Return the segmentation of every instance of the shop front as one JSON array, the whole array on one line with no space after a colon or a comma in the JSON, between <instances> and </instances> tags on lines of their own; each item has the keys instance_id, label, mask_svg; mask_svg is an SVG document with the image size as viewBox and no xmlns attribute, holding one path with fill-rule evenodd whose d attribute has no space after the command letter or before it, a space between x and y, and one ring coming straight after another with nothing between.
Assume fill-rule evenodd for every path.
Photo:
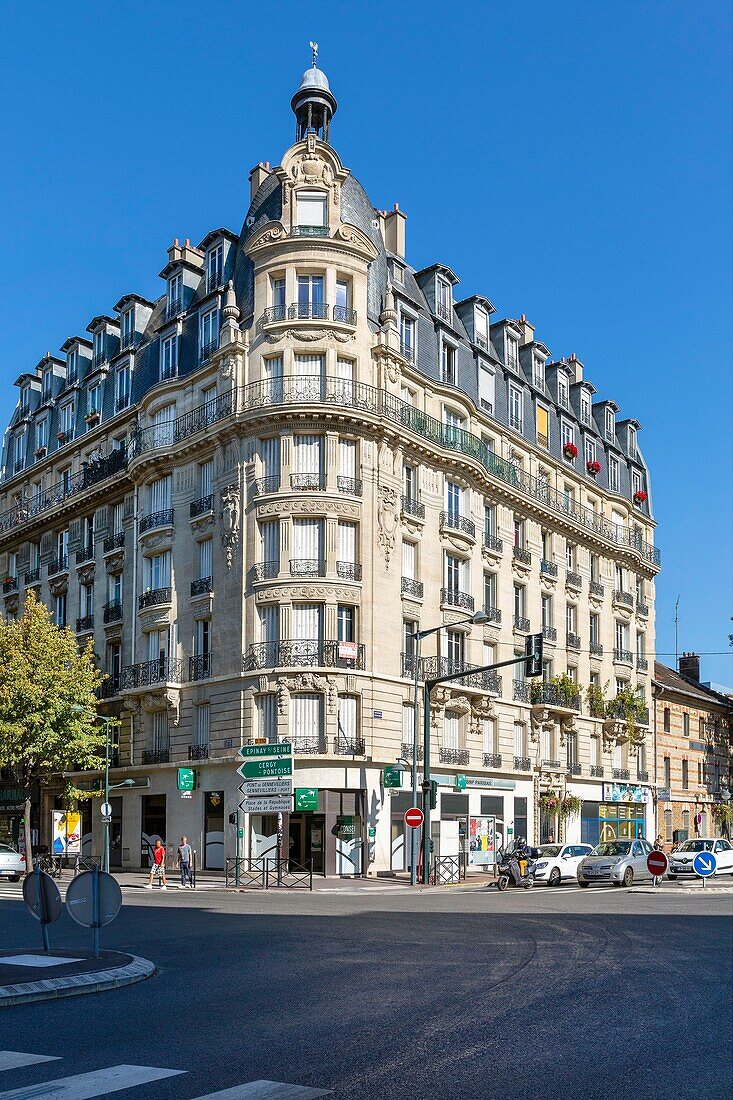
<instances>
[{"instance_id":1,"label":"shop front","mask_svg":"<svg viewBox=\"0 0 733 1100\"><path fill-rule=\"evenodd\" d=\"M282 814L283 846L290 860L303 867L312 867L314 875L352 877L364 874L364 801L365 791L312 788L317 790L317 802L314 810ZM277 853L277 839L278 817L273 814L260 815L252 814L249 820L251 858L275 858Z\"/></svg>"},{"instance_id":2,"label":"shop front","mask_svg":"<svg viewBox=\"0 0 733 1100\"><path fill-rule=\"evenodd\" d=\"M24 794L22 788L14 785L2 785L0 789L0 843L11 845L17 849L19 844L19 839L24 812Z\"/></svg>"},{"instance_id":3,"label":"shop front","mask_svg":"<svg viewBox=\"0 0 733 1100\"><path fill-rule=\"evenodd\" d=\"M604 841L642 837L653 839L654 831L652 802L649 787L602 783L601 800L582 799L580 842L594 845Z\"/></svg>"}]
</instances>

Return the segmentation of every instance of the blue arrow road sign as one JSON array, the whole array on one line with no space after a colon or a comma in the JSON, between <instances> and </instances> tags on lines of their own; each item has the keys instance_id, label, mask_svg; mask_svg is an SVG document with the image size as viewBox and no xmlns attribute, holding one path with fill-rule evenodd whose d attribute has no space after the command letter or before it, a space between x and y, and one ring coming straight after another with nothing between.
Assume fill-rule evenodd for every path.
<instances>
[{"instance_id":1,"label":"blue arrow road sign","mask_svg":"<svg viewBox=\"0 0 733 1100\"><path fill-rule=\"evenodd\" d=\"M694 858L693 863L693 869L697 875L704 878L714 874L717 864L716 856L711 852L698 852Z\"/></svg>"}]
</instances>

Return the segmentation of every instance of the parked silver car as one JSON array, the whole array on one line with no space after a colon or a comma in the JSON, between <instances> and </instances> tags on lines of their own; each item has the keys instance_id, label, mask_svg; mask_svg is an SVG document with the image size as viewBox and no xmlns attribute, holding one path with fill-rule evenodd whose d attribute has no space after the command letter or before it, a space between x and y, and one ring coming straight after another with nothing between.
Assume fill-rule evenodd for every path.
<instances>
[{"instance_id":1,"label":"parked silver car","mask_svg":"<svg viewBox=\"0 0 733 1100\"><path fill-rule=\"evenodd\" d=\"M587 887L596 882L610 882L616 886L631 886L635 879L651 879L646 860L653 847L644 839L622 839L601 842L579 863L577 876L580 887Z\"/></svg>"},{"instance_id":2,"label":"parked silver car","mask_svg":"<svg viewBox=\"0 0 733 1100\"><path fill-rule=\"evenodd\" d=\"M26 867L25 856L21 854L9 845L2 843L0 846L0 878L8 878L13 882L17 882L21 876L25 876L26 872Z\"/></svg>"}]
</instances>

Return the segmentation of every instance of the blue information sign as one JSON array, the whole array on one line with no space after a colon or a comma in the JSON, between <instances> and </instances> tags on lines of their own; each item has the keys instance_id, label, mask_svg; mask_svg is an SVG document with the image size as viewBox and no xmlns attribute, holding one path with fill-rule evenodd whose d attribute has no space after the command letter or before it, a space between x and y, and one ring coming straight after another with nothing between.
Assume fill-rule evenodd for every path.
<instances>
[{"instance_id":1,"label":"blue information sign","mask_svg":"<svg viewBox=\"0 0 733 1100\"><path fill-rule=\"evenodd\" d=\"M693 869L698 876L704 878L714 874L717 864L716 856L711 852L706 851L697 853L693 861Z\"/></svg>"}]
</instances>

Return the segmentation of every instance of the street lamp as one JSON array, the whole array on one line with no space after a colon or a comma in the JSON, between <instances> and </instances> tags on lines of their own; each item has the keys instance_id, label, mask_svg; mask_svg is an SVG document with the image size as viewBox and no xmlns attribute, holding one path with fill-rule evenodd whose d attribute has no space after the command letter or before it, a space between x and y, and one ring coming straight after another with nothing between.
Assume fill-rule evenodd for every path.
<instances>
[{"instance_id":1,"label":"street lamp","mask_svg":"<svg viewBox=\"0 0 733 1100\"><path fill-rule=\"evenodd\" d=\"M487 622L489 617L485 611L479 610L473 614L465 616L449 624L444 623L437 626L416 631L408 635L414 640L413 668L413 756L411 765L412 805L417 807L418 787L417 779L418 769L419 691L419 681L422 639L438 632L448 625L458 625L467 623L476 624ZM410 881L412 886L417 885L418 841L418 829L411 829L411 860ZM425 828L423 825L423 860L427 861L429 853L429 837L425 837Z\"/></svg>"},{"instance_id":2,"label":"street lamp","mask_svg":"<svg viewBox=\"0 0 733 1100\"><path fill-rule=\"evenodd\" d=\"M105 724L105 805L109 804L109 794L110 790L134 785L134 780L126 780L110 787L109 774L110 725L115 719L99 714L94 710L73 703L71 710L77 713L84 713L93 715ZM110 827L110 820L108 815L103 816L103 838L102 871L109 873Z\"/></svg>"}]
</instances>

